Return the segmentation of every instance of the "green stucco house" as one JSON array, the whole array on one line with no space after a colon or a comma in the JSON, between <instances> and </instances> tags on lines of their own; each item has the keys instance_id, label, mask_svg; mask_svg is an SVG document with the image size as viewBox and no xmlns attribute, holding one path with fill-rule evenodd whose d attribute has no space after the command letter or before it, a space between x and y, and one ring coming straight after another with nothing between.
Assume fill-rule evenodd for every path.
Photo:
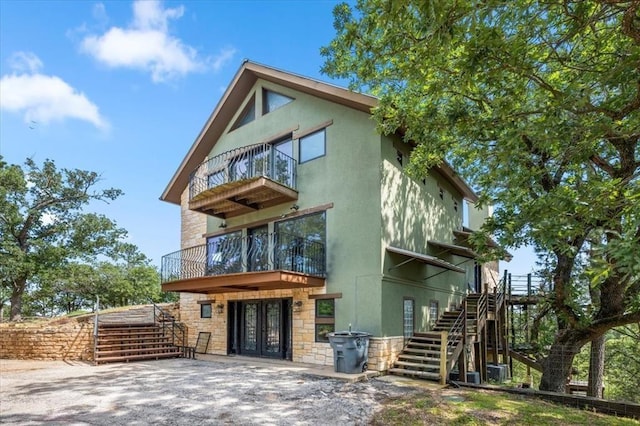
<instances>
[{"instance_id":1,"label":"green stucco house","mask_svg":"<svg viewBox=\"0 0 640 426\"><path fill-rule=\"evenodd\" d=\"M478 293L496 283L497 263L479 265L466 239L481 223L489 212L472 207L478 197L447 163L431 170L425 179L415 179L404 173L412 147L397 136L380 136L369 111L378 104L376 98L245 60L165 189L160 199L181 206L181 249L162 258L162 290L180 292L180 320L188 326L189 344L194 346L199 333L211 333L206 353L280 358L300 362L331 365L334 361L327 333L350 329L371 333L368 369L383 370L391 369L411 337L432 331L445 311L456 311L469 293Z\"/></svg>"}]
</instances>

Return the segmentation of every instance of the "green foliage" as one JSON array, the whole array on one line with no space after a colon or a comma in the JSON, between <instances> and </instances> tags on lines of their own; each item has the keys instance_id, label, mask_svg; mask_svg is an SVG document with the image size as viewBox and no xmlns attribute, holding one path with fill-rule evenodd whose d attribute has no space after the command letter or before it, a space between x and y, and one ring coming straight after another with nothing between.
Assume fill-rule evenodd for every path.
<instances>
[{"instance_id":1,"label":"green foliage","mask_svg":"<svg viewBox=\"0 0 640 426\"><path fill-rule=\"evenodd\" d=\"M481 204L495 205L494 215L482 228L509 248L531 243L546 258L555 289L550 299L559 328L554 344L571 353L610 328L640 320L640 83L640 25L638 1L609 2L604 0L498 1L461 0L426 1L359 0L354 8L343 3L334 9L336 38L320 51L327 59L322 71L336 77L349 78L353 89L366 90L380 98L374 115L381 133L401 133L413 146L410 169L415 175L427 174L430 167L448 159L478 190ZM556 371L554 386L563 386L564 371Z\"/></svg>"},{"instance_id":2,"label":"green foliage","mask_svg":"<svg viewBox=\"0 0 640 426\"><path fill-rule=\"evenodd\" d=\"M124 242L127 232L105 216L84 211L85 206L94 201L111 202L123 193L118 189L93 190L100 180L96 173L82 170L57 169L53 161L47 160L40 166L30 159L26 159L24 167L8 164L0 158L0 288L1 304L11 301L11 319L18 318L24 309L27 315L48 315L92 308L97 294L107 306L118 306L124 304L146 302L148 297L160 300L158 273L136 247Z\"/></svg>"},{"instance_id":3,"label":"green foliage","mask_svg":"<svg viewBox=\"0 0 640 426\"><path fill-rule=\"evenodd\" d=\"M605 387L605 399L621 400L640 403L640 394L638 390L640 386L640 324L632 324L627 326L613 329L606 334L604 383ZM573 378L587 381L588 375L590 346L586 345L574 360L574 366L578 373Z\"/></svg>"}]
</instances>

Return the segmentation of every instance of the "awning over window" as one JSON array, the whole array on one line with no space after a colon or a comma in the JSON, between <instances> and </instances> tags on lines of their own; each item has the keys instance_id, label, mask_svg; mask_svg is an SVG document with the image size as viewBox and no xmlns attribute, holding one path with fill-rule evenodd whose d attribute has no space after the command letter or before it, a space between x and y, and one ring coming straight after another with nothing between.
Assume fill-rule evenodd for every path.
<instances>
[{"instance_id":1,"label":"awning over window","mask_svg":"<svg viewBox=\"0 0 640 426\"><path fill-rule=\"evenodd\" d=\"M443 252L449 253L455 255L468 258L473 259L477 258L477 254L473 250L468 247L457 245L450 244L429 240L428 244L435 247Z\"/></svg>"},{"instance_id":2,"label":"awning over window","mask_svg":"<svg viewBox=\"0 0 640 426\"><path fill-rule=\"evenodd\" d=\"M411 258L410 260L417 260L424 263L434 266L460 273L465 273L466 271L461 268L436 257L411 251L390 246L388 246L387 251L405 256ZM408 262L404 262L395 266L399 266Z\"/></svg>"}]
</instances>

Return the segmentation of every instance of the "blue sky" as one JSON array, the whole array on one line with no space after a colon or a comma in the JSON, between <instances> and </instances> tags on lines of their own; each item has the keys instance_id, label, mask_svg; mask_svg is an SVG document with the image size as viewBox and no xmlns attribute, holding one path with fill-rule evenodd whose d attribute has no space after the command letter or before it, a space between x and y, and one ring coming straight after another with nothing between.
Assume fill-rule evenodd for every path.
<instances>
[{"instance_id":1,"label":"blue sky","mask_svg":"<svg viewBox=\"0 0 640 426\"><path fill-rule=\"evenodd\" d=\"M159 197L227 86L245 58L299 74L343 85L319 73L323 62L318 50L334 37L332 9L338 2L306 0L139 2L113 1L28 1L0 0L0 153L8 163L22 164L28 156L40 163L48 158L55 160L58 167L92 170L102 174L102 186L122 189L126 194L110 204L95 204L92 209L108 216L129 232L129 238L158 266L162 255L179 249L179 206L159 201ZM532 260L528 250L514 252L516 259L506 266L515 273L529 272Z\"/></svg>"}]
</instances>

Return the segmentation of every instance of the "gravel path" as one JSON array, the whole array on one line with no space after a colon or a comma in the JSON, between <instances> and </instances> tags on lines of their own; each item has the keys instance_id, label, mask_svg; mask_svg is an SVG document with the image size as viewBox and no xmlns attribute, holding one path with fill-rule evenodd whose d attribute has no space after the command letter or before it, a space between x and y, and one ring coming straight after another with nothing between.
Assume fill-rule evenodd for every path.
<instances>
[{"instance_id":1,"label":"gravel path","mask_svg":"<svg viewBox=\"0 0 640 426\"><path fill-rule=\"evenodd\" d=\"M295 365L206 361L202 360L170 359L157 361L94 366L80 362L0 360L0 424L7 425L187 425L231 424L236 425L358 425L369 423L382 402L388 398L421 391L410 383L387 378L375 378L355 383L309 374L308 370Z\"/></svg>"}]
</instances>

